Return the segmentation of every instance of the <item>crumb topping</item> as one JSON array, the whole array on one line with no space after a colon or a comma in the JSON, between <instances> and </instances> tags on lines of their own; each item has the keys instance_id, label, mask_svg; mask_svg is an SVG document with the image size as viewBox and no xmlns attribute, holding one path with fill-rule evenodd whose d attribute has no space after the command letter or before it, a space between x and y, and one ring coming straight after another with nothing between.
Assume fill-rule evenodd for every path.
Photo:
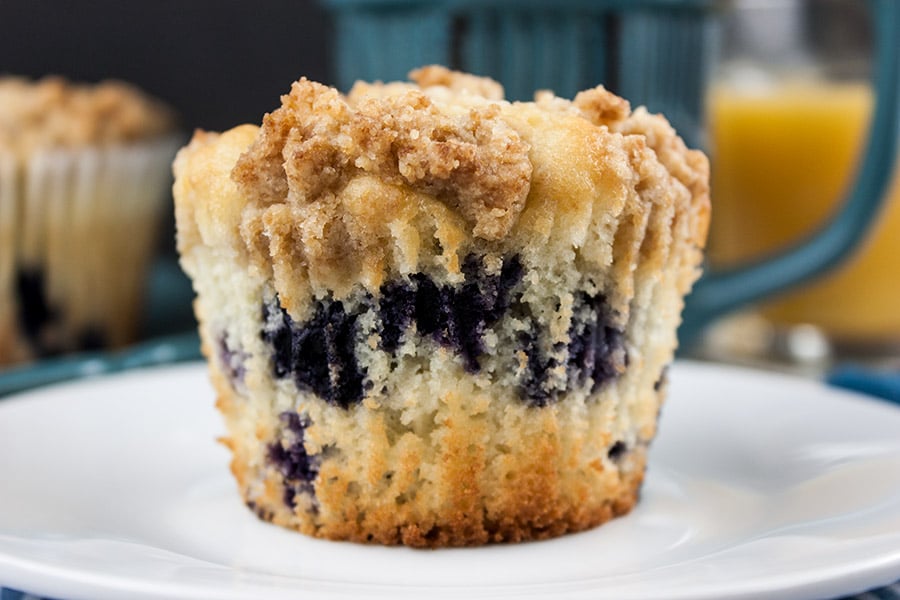
<instances>
[{"instance_id":1,"label":"crumb topping","mask_svg":"<svg viewBox=\"0 0 900 600\"><path fill-rule=\"evenodd\" d=\"M572 103L587 119L595 124L608 126L623 121L630 115L630 105L628 101L608 91L602 85L578 93Z\"/></svg>"},{"instance_id":2,"label":"crumb topping","mask_svg":"<svg viewBox=\"0 0 900 600\"><path fill-rule=\"evenodd\" d=\"M445 67L437 65L430 65L411 71L409 75L410 79L422 88L427 88L440 86L448 88L453 92L474 94L492 100L504 100L504 89L499 83L491 79L451 70Z\"/></svg>"},{"instance_id":3,"label":"crumb topping","mask_svg":"<svg viewBox=\"0 0 900 600\"><path fill-rule=\"evenodd\" d=\"M567 100L541 90L532 102L507 102L495 81L427 66L410 74L416 82L357 83L348 95L304 78L294 83L279 108L266 115L261 126L242 126L215 138L199 133L176 162L176 203L183 213L197 212L199 237L187 224L180 227L178 244L184 254L197 238L229 246L255 269L271 277L282 305L294 319L305 318L310 297L342 299L359 285L375 296L389 278L425 272L462 282L461 260L471 252L497 257L506 253L521 253L523 263L538 264L547 253L565 253L599 271L610 268L614 253L630 248L614 267L628 281L630 257L638 252L649 210L683 212L698 252L703 244L709 211L708 164L702 153L688 149L662 116L652 115L598 86ZM645 250L667 245L653 226ZM624 295L612 295L607 299L616 310L623 310Z\"/></svg>"},{"instance_id":4,"label":"crumb topping","mask_svg":"<svg viewBox=\"0 0 900 600\"><path fill-rule=\"evenodd\" d=\"M175 126L174 114L168 107L129 84L119 81L105 81L95 84L75 84L55 75L36 81L15 77L0 77L0 149L24 155L41 148L75 147L83 145L102 145L135 141L156 137L173 131Z\"/></svg>"},{"instance_id":5,"label":"crumb topping","mask_svg":"<svg viewBox=\"0 0 900 600\"><path fill-rule=\"evenodd\" d=\"M510 231L527 198L532 167L528 157L529 146L503 119L498 104L475 105L461 112L448 111L421 91L413 89L385 96L357 96L354 105L332 88L302 79L293 85L290 93L282 98L282 106L265 117L259 136L251 148L239 159L232 176L247 199L263 206L284 202L299 210L337 195L355 178L368 175L436 197L459 214L471 225L474 236L490 240L501 239ZM432 80L451 83L432 75Z\"/></svg>"}]
</instances>

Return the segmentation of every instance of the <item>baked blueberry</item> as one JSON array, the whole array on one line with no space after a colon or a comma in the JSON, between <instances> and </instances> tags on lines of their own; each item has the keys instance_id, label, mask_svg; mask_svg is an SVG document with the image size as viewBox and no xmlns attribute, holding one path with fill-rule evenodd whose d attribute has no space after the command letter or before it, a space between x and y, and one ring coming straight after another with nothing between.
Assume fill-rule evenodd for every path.
<instances>
[{"instance_id":1,"label":"baked blueberry","mask_svg":"<svg viewBox=\"0 0 900 600\"><path fill-rule=\"evenodd\" d=\"M619 376L624 370L627 364L627 354L622 330L613 323L613 314L602 294L590 295L584 292L576 293L572 322L569 329L569 357L567 363L567 371L570 381L570 387L583 384L590 378L592 392L596 392L605 384Z\"/></svg>"},{"instance_id":2,"label":"baked blueberry","mask_svg":"<svg viewBox=\"0 0 900 600\"><path fill-rule=\"evenodd\" d=\"M248 357L246 353L232 346L226 333L222 332L217 338L217 355L223 371L233 386L243 381L246 371L245 363Z\"/></svg>"},{"instance_id":3,"label":"baked blueberry","mask_svg":"<svg viewBox=\"0 0 900 600\"><path fill-rule=\"evenodd\" d=\"M381 347L391 353L395 352L407 329L414 325L417 333L453 350L460 358L466 371L476 373L480 371L479 357L485 352L483 338L486 330L503 317L510 303L513 288L520 282L523 268L517 255L505 260L499 273L489 274L484 273L482 257L469 254L461 267L466 279L460 284L438 284L426 273L415 273L408 280L402 279L386 283L380 288L379 310Z\"/></svg>"},{"instance_id":4,"label":"baked blueberry","mask_svg":"<svg viewBox=\"0 0 900 600\"><path fill-rule=\"evenodd\" d=\"M41 346L41 332L46 325L56 320L58 313L49 303L45 291L44 272L39 269L33 269L21 268L16 273L16 288L18 296L19 321L23 330L30 342L42 352L49 351Z\"/></svg>"},{"instance_id":5,"label":"baked blueberry","mask_svg":"<svg viewBox=\"0 0 900 600\"><path fill-rule=\"evenodd\" d=\"M299 388L311 391L331 404L347 408L363 398L365 373L358 363L355 350L357 331L356 325L357 315L346 311L342 302L327 300L317 302L311 320L296 324L276 299L263 305L264 328L261 336L272 347L272 366L275 376L279 378L291 376Z\"/></svg>"},{"instance_id":6,"label":"baked blueberry","mask_svg":"<svg viewBox=\"0 0 900 600\"><path fill-rule=\"evenodd\" d=\"M312 484L319 471L318 457L309 455L306 450L304 442L304 434L306 429L310 424L309 420L292 411L287 411L280 414L280 419L283 424L282 438L268 445L268 460L276 468L283 478L284 488L284 501L292 508L296 505L295 498L297 494L302 493L314 494L314 488Z\"/></svg>"}]
</instances>

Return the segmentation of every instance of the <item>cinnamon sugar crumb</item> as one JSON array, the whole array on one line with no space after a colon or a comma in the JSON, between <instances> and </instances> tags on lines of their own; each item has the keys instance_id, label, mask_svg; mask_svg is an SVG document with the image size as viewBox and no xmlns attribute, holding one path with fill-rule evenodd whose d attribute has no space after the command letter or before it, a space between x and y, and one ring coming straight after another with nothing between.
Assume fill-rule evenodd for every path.
<instances>
[{"instance_id":1,"label":"cinnamon sugar crumb","mask_svg":"<svg viewBox=\"0 0 900 600\"><path fill-rule=\"evenodd\" d=\"M574 98L573 105L580 110L587 119L597 125L608 125L625 120L630 114L630 105L628 101L608 91L602 85L591 89L580 92Z\"/></svg>"},{"instance_id":2,"label":"cinnamon sugar crumb","mask_svg":"<svg viewBox=\"0 0 900 600\"><path fill-rule=\"evenodd\" d=\"M437 65L430 65L412 71L409 75L410 79L423 88L438 86L444 86L455 92L466 92L492 100L504 100L504 90L502 85L492 79L451 70L445 67Z\"/></svg>"},{"instance_id":3,"label":"cinnamon sugar crumb","mask_svg":"<svg viewBox=\"0 0 900 600\"><path fill-rule=\"evenodd\" d=\"M290 93L282 97L282 106L266 117L256 142L239 160L231 176L248 199L262 205L285 202L300 207L340 193L350 180L369 174L383 181L434 196L463 217L477 238L500 240L508 234L524 205L529 189L532 166L528 158L529 145L500 116L500 108L494 103L451 108L415 89L399 89L388 95L356 93L353 106L334 89L303 79L294 83ZM421 80L496 94L486 83L478 87L470 81L482 78L451 76L434 67L415 72Z\"/></svg>"},{"instance_id":4,"label":"cinnamon sugar crumb","mask_svg":"<svg viewBox=\"0 0 900 600\"><path fill-rule=\"evenodd\" d=\"M0 78L0 149L25 156L39 149L79 147L85 145L107 145L136 142L170 134L175 130L176 121L172 109L127 82L109 80L94 84L78 84L57 76L48 76L36 81L20 77L5 76Z\"/></svg>"}]
</instances>

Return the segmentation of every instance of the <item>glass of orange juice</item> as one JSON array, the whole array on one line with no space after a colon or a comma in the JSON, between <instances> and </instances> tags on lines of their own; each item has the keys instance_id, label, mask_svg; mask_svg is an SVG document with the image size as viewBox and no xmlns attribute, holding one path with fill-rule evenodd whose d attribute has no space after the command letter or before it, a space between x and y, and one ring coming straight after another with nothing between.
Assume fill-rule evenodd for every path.
<instances>
[{"instance_id":1,"label":"glass of orange juice","mask_svg":"<svg viewBox=\"0 0 900 600\"><path fill-rule=\"evenodd\" d=\"M867 6L860 2L764 2L742 1L732 18L745 20L724 41L732 46L707 97L714 205L708 256L713 267L731 267L773 253L815 231L834 212L847 193L857 166L873 107L873 94L868 75L866 16L855 17L857 9ZM865 243L827 276L758 307L759 312L776 331L803 325L814 325L838 351L862 349L900 353L900 183L896 175L886 206ZM817 26L825 29L825 38L811 40L809 35ZM853 28L849 35L841 27Z\"/></svg>"}]
</instances>

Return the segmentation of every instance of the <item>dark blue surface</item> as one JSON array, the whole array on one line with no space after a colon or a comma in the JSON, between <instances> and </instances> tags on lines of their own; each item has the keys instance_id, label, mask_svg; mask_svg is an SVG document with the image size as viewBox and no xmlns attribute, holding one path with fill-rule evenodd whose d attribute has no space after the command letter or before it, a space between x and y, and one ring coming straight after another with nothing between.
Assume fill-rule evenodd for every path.
<instances>
[{"instance_id":1,"label":"dark blue surface","mask_svg":"<svg viewBox=\"0 0 900 600\"><path fill-rule=\"evenodd\" d=\"M880 371L854 366L837 368L833 373L828 376L827 381L832 385L878 397L900 405L900 372L894 371Z\"/></svg>"}]
</instances>

